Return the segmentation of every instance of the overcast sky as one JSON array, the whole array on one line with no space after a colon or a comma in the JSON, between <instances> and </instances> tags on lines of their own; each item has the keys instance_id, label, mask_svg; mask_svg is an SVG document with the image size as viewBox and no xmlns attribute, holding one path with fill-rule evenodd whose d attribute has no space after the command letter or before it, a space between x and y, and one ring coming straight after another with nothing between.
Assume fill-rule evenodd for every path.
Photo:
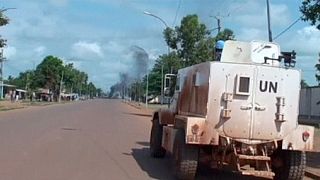
<instances>
[{"instance_id":1,"label":"overcast sky","mask_svg":"<svg viewBox=\"0 0 320 180\"><path fill-rule=\"evenodd\" d=\"M129 51L133 45L143 48L149 55L151 68L154 61L159 55L167 52L167 48L162 35L164 25L158 20L150 16L145 15L142 11L148 11L161 17L170 26L177 26L186 14L198 14L201 21L210 29L217 28L216 21L212 16L222 16L222 28L229 28L233 30L237 40L249 41L254 40L268 40L266 10L266 0L260 0L22 0L0 0L1 8L17 8L7 11L6 15L11 19L10 24L0 29L0 35L9 41L5 51L6 62L4 72L6 77L10 75L17 76L19 72L34 68L38 64L48 55L53 55L61 58L68 62L74 63L75 67L89 74L89 80L93 82L99 87L105 90L119 80L119 72L126 72L132 70L133 58ZM275 41L281 45L282 51L290 51L295 49L297 53L298 67L302 69L303 77L311 85L316 85L314 65L317 61L318 52L320 52L320 31L305 22L300 21ZM298 10L302 0L270 0L271 6L271 17L272 29L274 37L302 15Z\"/></svg>"}]
</instances>

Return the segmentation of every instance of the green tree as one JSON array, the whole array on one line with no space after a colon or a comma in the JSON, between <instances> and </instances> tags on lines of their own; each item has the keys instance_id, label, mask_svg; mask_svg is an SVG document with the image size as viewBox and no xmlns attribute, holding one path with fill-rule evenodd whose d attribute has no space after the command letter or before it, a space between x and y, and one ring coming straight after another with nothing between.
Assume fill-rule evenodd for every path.
<instances>
[{"instance_id":1,"label":"green tree","mask_svg":"<svg viewBox=\"0 0 320 180\"><path fill-rule=\"evenodd\" d=\"M302 3L301 7L300 5L300 11L301 11L303 15L302 19L305 21L309 21L311 24L312 25L316 25L316 26L320 31L320 1L318 0L304 0Z\"/></svg>"},{"instance_id":2,"label":"green tree","mask_svg":"<svg viewBox=\"0 0 320 180\"><path fill-rule=\"evenodd\" d=\"M316 71L317 71L315 75L317 82L318 80L318 84L320 87L320 54L319 52L319 57L318 61L319 63L315 65Z\"/></svg>"},{"instance_id":3,"label":"green tree","mask_svg":"<svg viewBox=\"0 0 320 180\"><path fill-rule=\"evenodd\" d=\"M9 76L8 79L4 82L13 85L15 85L17 88L22 89L31 90L35 89L35 86L34 81L35 77L34 71L30 70L28 70L24 72L20 72L18 77L14 78L15 77Z\"/></svg>"},{"instance_id":4,"label":"green tree","mask_svg":"<svg viewBox=\"0 0 320 180\"><path fill-rule=\"evenodd\" d=\"M60 83L60 82L62 78L62 73L64 69L63 62L62 60L57 57L51 56L52 55L45 57L43 61L36 67L35 74L37 78L36 79L36 83L38 87L43 87L49 89L56 95L59 93Z\"/></svg>"},{"instance_id":5,"label":"green tree","mask_svg":"<svg viewBox=\"0 0 320 180\"><path fill-rule=\"evenodd\" d=\"M305 80L303 79L302 79L300 84L302 89L303 88L309 87L309 86Z\"/></svg>"},{"instance_id":6,"label":"green tree","mask_svg":"<svg viewBox=\"0 0 320 180\"><path fill-rule=\"evenodd\" d=\"M76 92L80 94L91 95L89 96L94 97L98 94L102 94L102 90L97 88L91 81L88 85L88 74L77 69L73 67L72 63L64 65L62 60L56 57L52 56L48 56L37 66L36 70L29 70L20 73L18 77L9 76L5 83L11 84L17 86L17 88L25 89L29 91L33 91L39 88L43 88L50 89L56 97L59 93L61 79L62 81L63 87L60 88L68 93L72 93Z\"/></svg>"},{"instance_id":7,"label":"green tree","mask_svg":"<svg viewBox=\"0 0 320 180\"><path fill-rule=\"evenodd\" d=\"M149 74L149 94L156 95L160 95L161 93L161 79L162 81L161 75L162 67L163 69L163 74L176 74L181 67L182 67L180 59L177 53L172 51L169 55L167 54L162 55L157 59L153 68ZM143 84L145 90L146 84L146 77L144 77Z\"/></svg>"},{"instance_id":8,"label":"green tree","mask_svg":"<svg viewBox=\"0 0 320 180\"><path fill-rule=\"evenodd\" d=\"M78 90L78 91L80 95L87 94L87 90L88 76L85 72L82 72L80 71L77 76L78 77L77 82L78 88L77 86Z\"/></svg>"},{"instance_id":9,"label":"green tree","mask_svg":"<svg viewBox=\"0 0 320 180\"><path fill-rule=\"evenodd\" d=\"M215 38L209 37L208 38L200 40L197 45L195 50L193 53L193 58L191 61L190 65L201 63L201 62L212 61L214 57L214 52Z\"/></svg>"},{"instance_id":10,"label":"green tree","mask_svg":"<svg viewBox=\"0 0 320 180\"><path fill-rule=\"evenodd\" d=\"M64 75L63 80L64 84L64 88L66 91L67 92L71 93L75 92L79 92L80 93L83 88L84 92L86 88L83 86L86 86L88 78L88 75L84 72L79 71L79 70L74 68L72 63L68 63L70 64L65 65L63 69Z\"/></svg>"},{"instance_id":11,"label":"green tree","mask_svg":"<svg viewBox=\"0 0 320 180\"><path fill-rule=\"evenodd\" d=\"M96 89L95 85L91 82L89 82L86 88L87 90L87 94L88 94L90 98L92 98L96 96Z\"/></svg>"},{"instance_id":12,"label":"green tree","mask_svg":"<svg viewBox=\"0 0 320 180\"><path fill-rule=\"evenodd\" d=\"M224 31L219 32L215 38L216 41L221 40L225 40L223 41L230 40L234 40L235 38L235 36L232 30L225 28L227 29L222 30Z\"/></svg>"},{"instance_id":13,"label":"green tree","mask_svg":"<svg viewBox=\"0 0 320 180\"><path fill-rule=\"evenodd\" d=\"M0 12L0 26L4 26L8 24L9 23L9 19L8 17L4 15L4 12L8 9L1 9ZM1 34L0 37L0 48L2 48L6 46L6 40L1 37Z\"/></svg>"},{"instance_id":14,"label":"green tree","mask_svg":"<svg viewBox=\"0 0 320 180\"><path fill-rule=\"evenodd\" d=\"M198 62L196 58L195 52L197 51L198 45L202 40L202 44L203 43L205 38L209 35L209 31L207 30L205 25L199 22L198 16L194 14L195 15L188 15L182 19L180 27L176 26L174 30L170 28L166 28L164 32L164 36L167 43L172 49L177 50L178 53L180 58L184 60L185 67L186 66L188 66Z\"/></svg>"},{"instance_id":15,"label":"green tree","mask_svg":"<svg viewBox=\"0 0 320 180\"><path fill-rule=\"evenodd\" d=\"M65 65L63 70L64 74L63 80L64 84L64 89L65 87L66 91L72 93L73 91L74 86L76 82L76 78L77 72L76 72L77 70L73 68L73 64L71 63L66 65Z\"/></svg>"},{"instance_id":16,"label":"green tree","mask_svg":"<svg viewBox=\"0 0 320 180\"><path fill-rule=\"evenodd\" d=\"M200 23L197 15L188 15L182 19L180 26L176 26L175 29L167 28L164 31L164 37L168 46L177 52L178 56L179 56L182 63L183 67L189 66L203 62L208 61L212 61L214 57L214 50L215 42L219 40L227 40L234 39L235 37L232 30L228 29L225 29L219 33L216 37L211 37L209 31L204 24Z\"/></svg>"}]
</instances>

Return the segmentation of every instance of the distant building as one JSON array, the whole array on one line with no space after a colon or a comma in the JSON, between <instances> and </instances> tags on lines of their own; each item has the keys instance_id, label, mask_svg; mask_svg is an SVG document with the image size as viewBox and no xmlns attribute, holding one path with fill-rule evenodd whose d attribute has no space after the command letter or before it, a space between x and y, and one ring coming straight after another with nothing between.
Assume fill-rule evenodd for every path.
<instances>
[{"instance_id":1,"label":"distant building","mask_svg":"<svg viewBox=\"0 0 320 180\"><path fill-rule=\"evenodd\" d=\"M51 91L50 90L50 89L39 88L36 92L36 99L40 101L51 101L49 102L53 101L53 95Z\"/></svg>"},{"instance_id":2,"label":"distant building","mask_svg":"<svg viewBox=\"0 0 320 180\"><path fill-rule=\"evenodd\" d=\"M5 96L1 97L5 99L10 99L12 93L15 93L16 86L14 85L7 84L3 84L3 95Z\"/></svg>"},{"instance_id":3,"label":"distant building","mask_svg":"<svg viewBox=\"0 0 320 180\"><path fill-rule=\"evenodd\" d=\"M79 100L79 95L76 93L61 93L61 99L65 101L75 101Z\"/></svg>"},{"instance_id":4,"label":"distant building","mask_svg":"<svg viewBox=\"0 0 320 180\"><path fill-rule=\"evenodd\" d=\"M305 121L315 121L318 123L320 123L320 86L315 86L317 87L312 87L302 88L300 94L300 98L299 115L299 119L303 119Z\"/></svg>"},{"instance_id":5,"label":"distant building","mask_svg":"<svg viewBox=\"0 0 320 180\"><path fill-rule=\"evenodd\" d=\"M17 93L19 95L19 99L26 99L27 97L27 91L22 89L16 89L15 91L17 96Z\"/></svg>"}]
</instances>

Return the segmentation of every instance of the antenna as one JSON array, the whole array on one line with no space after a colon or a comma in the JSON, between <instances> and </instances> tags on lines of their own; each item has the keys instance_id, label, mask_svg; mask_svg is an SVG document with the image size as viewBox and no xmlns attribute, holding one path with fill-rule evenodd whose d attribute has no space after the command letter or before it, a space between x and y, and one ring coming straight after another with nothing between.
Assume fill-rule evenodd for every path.
<instances>
[{"instance_id":1,"label":"antenna","mask_svg":"<svg viewBox=\"0 0 320 180\"><path fill-rule=\"evenodd\" d=\"M266 0L267 4L267 13L268 27L268 32L269 42L272 42L272 34L270 20L270 11L269 4L269 0Z\"/></svg>"}]
</instances>

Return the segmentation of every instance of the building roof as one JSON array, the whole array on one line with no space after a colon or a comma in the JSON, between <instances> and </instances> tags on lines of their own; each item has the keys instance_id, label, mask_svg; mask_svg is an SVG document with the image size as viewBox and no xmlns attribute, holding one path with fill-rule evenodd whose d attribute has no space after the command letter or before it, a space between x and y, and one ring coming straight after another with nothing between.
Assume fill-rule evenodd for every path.
<instances>
[{"instance_id":1,"label":"building roof","mask_svg":"<svg viewBox=\"0 0 320 180\"><path fill-rule=\"evenodd\" d=\"M28 92L26 90L20 89L16 89L16 91L21 92Z\"/></svg>"},{"instance_id":2,"label":"building roof","mask_svg":"<svg viewBox=\"0 0 320 180\"><path fill-rule=\"evenodd\" d=\"M3 87L17 87L15 85L5 84L3 84ZM1 83L0 85L1 87Z\"/></svg>"}]
</instances>

